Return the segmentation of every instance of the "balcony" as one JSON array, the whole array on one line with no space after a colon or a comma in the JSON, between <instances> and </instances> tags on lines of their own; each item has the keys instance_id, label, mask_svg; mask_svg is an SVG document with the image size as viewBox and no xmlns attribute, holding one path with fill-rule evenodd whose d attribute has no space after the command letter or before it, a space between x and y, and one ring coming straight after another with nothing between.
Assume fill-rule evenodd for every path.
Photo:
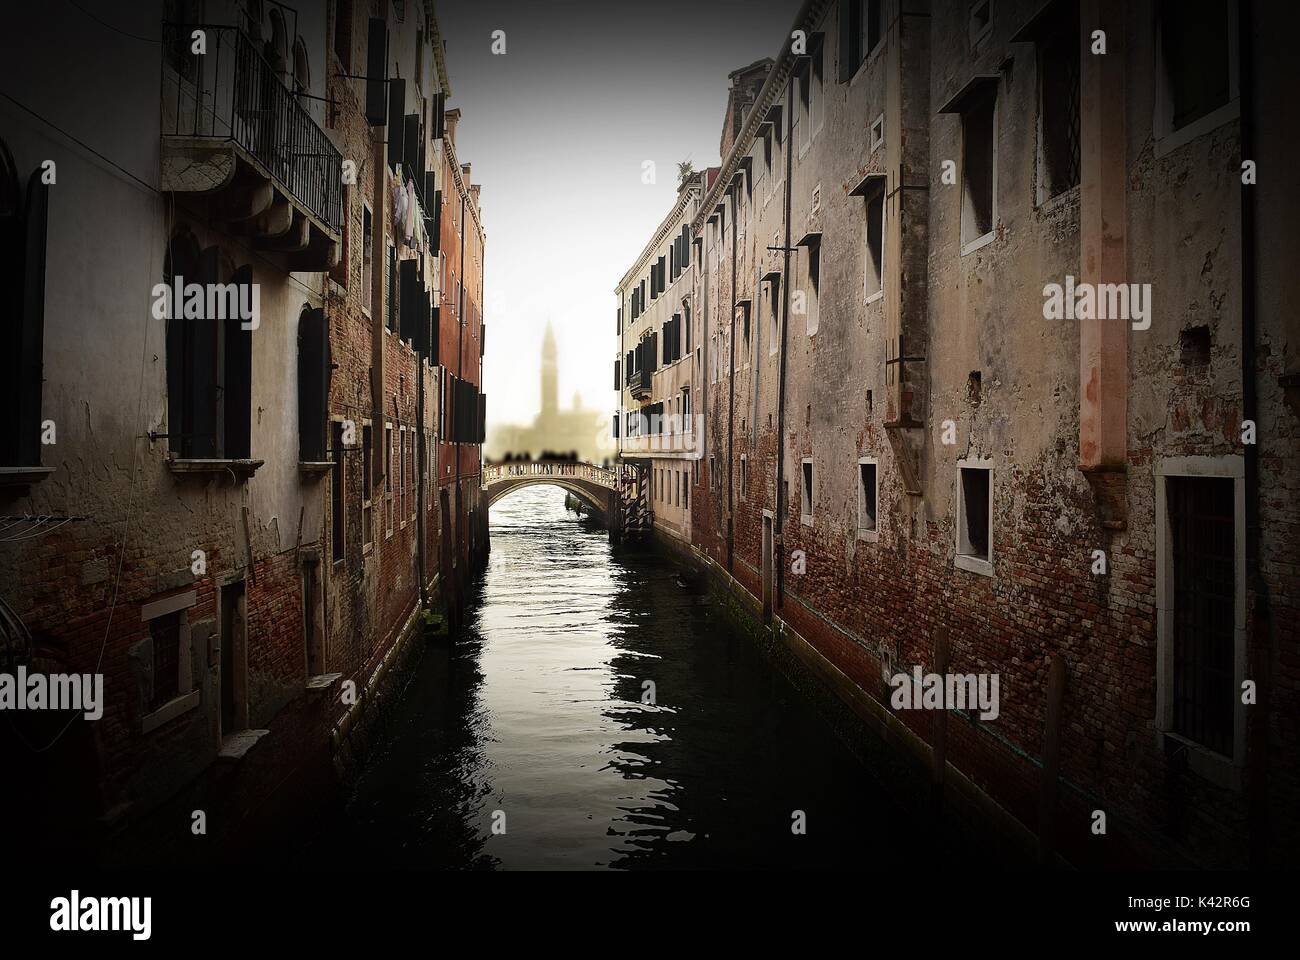
<instances>
[{"instance_id":1,"label":"balcony","mask_svg":"<svg viewBox=\"0 0 1300 960\"><path fill-rule=\"evenodd\" d=\"M245 236L291 271L322 272L337 262L342 218L341 154L250 37L234 26L164 23L161 184L165 192L192 194L206 203L208 214L226 229ZM206 54L191 54L192 35L197 29L205 32Z\"/></svg>"},{"instance_id":2,"label":"balcony","mask_svg":"<svg viewBox=\"0 0 1300 960\"><path fill-rule=\"evenodd\" d=\"M636 369L627 376L627 387L633 398L639 400L649 397L651 390L651 374L643 369Z\"/></svg>"}]
</instances>

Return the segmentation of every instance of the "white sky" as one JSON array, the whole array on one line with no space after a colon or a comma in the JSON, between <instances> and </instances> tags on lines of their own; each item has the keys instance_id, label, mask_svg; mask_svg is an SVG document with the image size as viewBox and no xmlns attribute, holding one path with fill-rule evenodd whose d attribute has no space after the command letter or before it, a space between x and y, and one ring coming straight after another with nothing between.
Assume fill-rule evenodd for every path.
<instances>
[{"instance_id":1,"label":"white sky","mask_svg":"<svg viewBox=\"0 0 1300 960\"><path fill-rule=\"evenodd\" d=\"M559 399L565 408L580 391L585 407L614 408L613 363L617 351L614 288L676 199L676 162L690 159L697 169L716 164L729 72L778 52L798 10L798 0L670 0L648 5L615 2L481 2L445 3L435 7L444 39L453 106L463 111L456 137L458 160L472 164L472 181L482 184L481 200L486 236L484 319L487 325L484 389L488 396L488 425L530 422L540 405L540 347L547 319L554 323L559 355ZM506 33L506 55L491 54L493 30ZM657 183L642 184L643 161L655 161Z\"/></svg>"}]
</instances>

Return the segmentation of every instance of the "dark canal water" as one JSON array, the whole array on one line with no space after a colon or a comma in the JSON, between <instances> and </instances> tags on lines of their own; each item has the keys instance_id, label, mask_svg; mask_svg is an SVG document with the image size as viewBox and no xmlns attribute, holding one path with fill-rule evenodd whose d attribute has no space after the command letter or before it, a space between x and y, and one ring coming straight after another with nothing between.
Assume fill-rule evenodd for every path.
<instances>
[{"instance_id":1,"label":"dark canal water","mask_svg":"<svg viewBox=\"0 0 1300 960\"><path fill-rule=\"evenodd\" d=\"M372 755L343 814L352 857L375 866L502 869L867 867L889 850L914 852L926 832L911 813L898 807L793 686L758 654L752 641L732 633L704 589L686 583L672 562L641 550L612 549L604 532L566 512L560 489L536 486L512 495L491 510L492 558L457 641L448 650L430 648L396 711L385 742ZM804 811L807 833L792 832L794 811ZM653 683L654 703L642 702L648 680Z\"/></svg>"}]
</instances>

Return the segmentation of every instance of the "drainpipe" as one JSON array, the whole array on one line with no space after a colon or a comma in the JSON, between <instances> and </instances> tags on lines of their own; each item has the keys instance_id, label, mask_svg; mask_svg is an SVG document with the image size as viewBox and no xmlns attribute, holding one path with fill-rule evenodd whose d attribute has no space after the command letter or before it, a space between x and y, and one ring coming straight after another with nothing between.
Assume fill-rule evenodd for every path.
<instances>
[{"instance_id":1,"label":"drainpipe","mask_svg":"<svg viewBox=\"0 0 1300 960\"><path fill-rule=\"evenodd\" d=\"M1253 599L1253 609L1247 614L1248 636L1253 643L1253 656L1248 660L1249 677L1256 682L1258 703L1270 703L1271 627L1269 589L1260 569L1259 460L1258 443L1244 445L1245 553L1248 604ZM1242 417L1258 424L1256 298L1257 271L1255 225L1255 186L1243 183L1240 188L1241 338ZM1264 717L1249 721L1247 780L1251 866L1263 866L1269 859L1271 833L1267 789L1267 723ZM1254 158L1254 110L1253 5L1251 0L1241 0L1239 7L1239 137L1242 161Z\"/></svg>"},{"instance_id":2,"label":"drainpipe","mask_svg":"<svg viewBox=\"0 0 1300 960\"><path fill-rule=\"evenodd\" d=\"M783 265L782 281L783 297L779 365L778 413L777 424L776 505L774 546L774 562L776 566L776 607L782 608L784 592L784 548L783 533L786 499L783 493L785 448L785 405L787 370L786 360L789 324L790 286L792 167L792 123L794 99L794 72L792 66L787 80L786 113Z\"/></svg>"}]
</instances>

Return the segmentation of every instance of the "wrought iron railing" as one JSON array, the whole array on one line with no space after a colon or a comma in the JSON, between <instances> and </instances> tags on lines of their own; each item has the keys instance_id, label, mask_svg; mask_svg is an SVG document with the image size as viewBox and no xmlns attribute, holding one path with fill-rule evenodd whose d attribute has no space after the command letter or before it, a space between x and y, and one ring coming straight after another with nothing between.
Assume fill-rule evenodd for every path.
<instances>
[{"instance_id":1,"label":"wrought iron railing","mask_svg":"<svg viewBox=\"0 0 1300 960\"><path fill-rule=\"evenodd\" d=\"M282 76L241 29L226 25L164 23L165 59L162 136L225 139L235 142L331 231L338 232L342 221L342 159L339 151L286 84ZM194 31L203 31L204 53L194 53Z\"/></svg>"}]
</instances>

